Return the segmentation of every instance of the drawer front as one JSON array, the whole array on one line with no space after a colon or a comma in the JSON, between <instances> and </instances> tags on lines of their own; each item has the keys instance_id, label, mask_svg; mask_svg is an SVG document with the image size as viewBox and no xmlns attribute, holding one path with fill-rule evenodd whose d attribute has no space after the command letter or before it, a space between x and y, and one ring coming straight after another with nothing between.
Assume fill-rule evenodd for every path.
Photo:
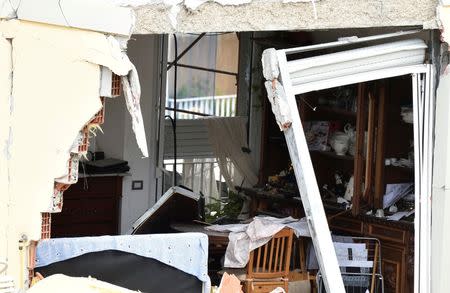
<instances>
[{"instance_id":1,"label":"drawer front","mask_svg":"<svg viewBox=\"0 0 450 293\"><path fill-rule=\"evenodd\" d=\"M330 224L329 223L331 229L338 232L345 232L349 233L353 235L362 235L363 231L363 223L359 220L348 218L342 217L338 217L334 219L333 219Z\"/></svg>"},{"instance_id":2,"label":"drawer front","mask_svg":"<svg viewBox=\"0 0 450 293\"><path fill-rule=\"evenodd\" d=\"M69 225L52 225L52 237L56 238L57 237L74 237L91 236L114 235L118 235L118 224L115 222L106 222L104 223L85 223Z\"/></svg>"},{"instance_id":3,"label":"drawer front","mask_svg":"<svg viewBox=\"0 0 450 293\"><path fill-rule=\"evenodd\" d=\"M368 224L368 236L374 237L378 239L401 244L406 244L407 232L404 230L384 225L372 224Z\"/></svg>"},{"instance_id":4,"label":"drawer front","mask_svg":"<svg viewBox=\"0 0 450 293\"><path fill-rule=\"evenodd\" d=\"M117 218L118 208L118 204L114 198L94 198L92 199L65 199L64 202L62 212L54 215L52 218L52 222L56 224L63 223L71 224L104 222L109 221L113 221Z\"/></svg>"},{"instance_id":5,"label":"drawer front","mask_svg":"<svg viewBox=\"0 0 450 293\"><path fill-rule=\"evenodd\" d=\"M65 198L76 198L91 197L93 196L100 197L118 195L120 195L121 191L121 185L122 177L89 177L87 178L80 178L77 183L69 187L67 191L63 194Z\"/></svg>"}]
</instances>

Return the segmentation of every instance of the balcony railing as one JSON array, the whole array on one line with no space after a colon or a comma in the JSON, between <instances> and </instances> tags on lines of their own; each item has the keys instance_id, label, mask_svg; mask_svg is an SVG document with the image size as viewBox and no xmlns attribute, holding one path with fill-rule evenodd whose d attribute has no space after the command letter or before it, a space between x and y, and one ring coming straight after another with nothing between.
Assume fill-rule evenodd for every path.
<instances>
[{"instance_id":1,"label":"balcony railing","mask_svg":"<svg viewBox=\"0 0 450 293\"><path fill-rule=\"evenodd\" d=\"M222 96L197 97L189 98L177 99L176 105L176 109L186 110L187 111L200 113L213 116L226 117L234 117L236 114L236 95L226 95ZM197 119L203 117L187 113L177 112L177 119ZM167 108L175 108L175 104L173 99L169 99L167 102ZM171 110L166 110L166 115L174 116Z\"/></svg>"},{"instance_id":2,"label":"balcony railing","mask_svg":"<svg viewBox=\"0 0 450 293\"><path fill-rule=\"evenodd\" d=\"M164 169L167 171L164 177L164 185L166 191L173 183L173 175L177 176L176 185L181 184L197 192L202 192L205 196L206 202L209 202L210 197L221 198L228 198L228 189L219 167L218 162L214 159L195 159L186 160L182 159L177 162L176 167L173 160L165 160L164 165ZM228 169L230 174L233 174L233 169L230 162ZM173 172L175 168L177 172Z\"/></svg>"}]
</instances>

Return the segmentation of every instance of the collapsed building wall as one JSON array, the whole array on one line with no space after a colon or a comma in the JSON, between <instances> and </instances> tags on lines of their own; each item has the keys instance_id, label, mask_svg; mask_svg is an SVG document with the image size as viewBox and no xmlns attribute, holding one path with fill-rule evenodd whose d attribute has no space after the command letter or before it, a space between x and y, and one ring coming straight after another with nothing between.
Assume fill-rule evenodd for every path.
<instances>
[{"instance_id":1,"label":"collapsed building wall","mask_svg":"<svg viewBox=\"0 0 450 293\"><path fill-rule=\"evenodd\" d=\"M54 180L67 175L68 171L67 163L76 143L79 132L102 107L100 96L100 65L110 68L116 75L127 76L133 67L116 40L101 33L18 20L0 21L0 95L0 153L0 258L7 260L9 266L6 274L13 276L18 287L26 287L26 248L31 240L39 240L41 236L41 213L50 211L53 204ZM131 107L139 106L139 100L133 100ZM137 89L127 89L133 92Z\"/></svg>"}]
</instances>

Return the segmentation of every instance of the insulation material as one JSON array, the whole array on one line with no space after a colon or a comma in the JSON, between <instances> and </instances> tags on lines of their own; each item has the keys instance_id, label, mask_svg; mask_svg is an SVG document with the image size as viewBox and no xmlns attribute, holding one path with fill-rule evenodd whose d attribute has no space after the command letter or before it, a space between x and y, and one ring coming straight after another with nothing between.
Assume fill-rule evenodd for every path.
<instances>
[{"instance_id":1,"label":"insulation material","mask_svg":"<svg viewBox=\"0 0 450 293\"><path fill-rule=\"evenodd\" d=\"M266 80L271 80L278 79L280 73L279 70L279 66L277 57L276 53L276 49L271 48L263 51L262 57L263 75Z\"/></svg>"},{"instance_id":2,"label":"insulation material","mask_svg":"<svg viewBox=\"0 0 450 293\"><path fill-rule=\"evenodd\" d=\"M148 157L148 150L143 119L141 110L140 105L140 97L141 91L137 72L135 67L132 65L132 69L127 76L123 76L122 79L123 90L126 102L127 108L131 116L132 122L132 128L135 135L138 146L142 153L144 157Z\"/></svg>"},{"instance_id":3,"label":"insulation material","mask_svg":"<svg viewBox=\"0 0 450 293\"><path fill-rule=\"evenodd\" d=\"M15 20L0 22L0 35L12 39L12 57L10 42L0 38L0 140L1 145L0 166L0 209L8 209L7 213L0 210L0 233L7 234L8 243L1 242L0 258L4 254L6 245L9 266L7 274L19 277L23 269L18 248L18 241L24 234L28 239L36 240L40 239L41 219L41 212L46 211L51 204L54 187L54 179L63 176L67 173L67 164L73 144L80 130L102 107L99 97L100 81L100 65L107 66L114 72L121 75L127 74L132 66L128 59L124 57L117 42L99 33ZM12 94L10 98L11 84L9 80L11 74L11 58L14 67Z\"/></svg>"},{"instance_id":4,"label":"insulation material","mask_svg":"<svg viewBox=\"0 0 450 293\"><path fill-rule=\"evenodd\" d=\"M286 95L283 86L276 80L271 81L266 81L265 86L268 94L268 98L271 104L272 110L275 116L276 121L281 131L283 131L290 127L292 123L291 111L288 104L286 100Z\"/></svg>"}]
</instances>

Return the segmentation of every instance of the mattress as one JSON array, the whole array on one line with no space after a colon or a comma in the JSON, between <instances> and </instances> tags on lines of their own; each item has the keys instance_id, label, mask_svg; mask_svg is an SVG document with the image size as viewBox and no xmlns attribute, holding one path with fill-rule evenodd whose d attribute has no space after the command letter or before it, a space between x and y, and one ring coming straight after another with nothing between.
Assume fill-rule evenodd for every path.
<instances>
[{"instance_id":1,"label":"mattress","mask_svg":"<svg viewBox=\"0 0 450 293\"><path fill-rule=\"evenodd\" d=\"M198 283L205 293L210 291L210 281L208 275L208 237L201 233L178 233L171 234L133 235L88 237L56 238L41 240L36 248L35 271L44 273L44 276L60 273L75 277L92 276L107 282L130 289L138 289L145 292L183 292L178 290L179 286L175 283L166 283L167 290L159 291L155 290L162 279L151 274L140 274L137 278L135 266L147 272L153 272L158 269L170 274L179 279L184 280L199 292ZM91 262L92 258L98 259L98 266ZM113 272L118 271L122 272L120 278ZM115 255L100 261L106 255ZM142 287L143 283L147 283L146 288ZM187 290L186 292L195 292Z\"/></svg>"}]
</instances>

